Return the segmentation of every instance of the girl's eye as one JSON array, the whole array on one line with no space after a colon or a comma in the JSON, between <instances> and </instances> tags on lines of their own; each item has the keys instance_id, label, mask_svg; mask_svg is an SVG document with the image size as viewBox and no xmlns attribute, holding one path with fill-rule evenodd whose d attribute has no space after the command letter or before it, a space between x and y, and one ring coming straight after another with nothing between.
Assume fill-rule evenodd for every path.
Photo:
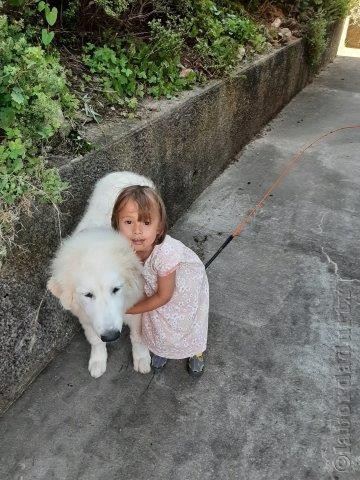
<instances>
[{"instance_id":1,"label":"girl's eye","mask_svg":"<svg viewBox=\"0 0 360 480\"><path fill-rule=\"evenodd\" d=\"M148 226L149 225L152 223L149 221L145 221L144 224Z\"/></svg>"},{"instance_id":2,"label":"girl's eye","mask_svg":"<svg viewBox=\"0 0 360 480\"><path fill-rule=\"evenodd\" d=\"M132 223L131 220L126 220L125 223L129 225Z\"/></svg>"}]
</instances>

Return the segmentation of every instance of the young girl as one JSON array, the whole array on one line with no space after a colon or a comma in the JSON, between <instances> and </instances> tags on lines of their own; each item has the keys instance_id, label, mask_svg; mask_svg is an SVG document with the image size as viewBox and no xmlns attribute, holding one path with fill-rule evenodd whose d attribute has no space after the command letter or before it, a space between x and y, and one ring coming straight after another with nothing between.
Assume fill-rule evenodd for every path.
<instances>
[{"instance_id":1,"label":"young girl","mask_svg":"<svg viewBox=\"0 0 360 480\"><path fill-rule=\"evenodd\" d=\"M204 369L203 353L206 348L207 336L209 295L208 284L204 266L196 254L182 243L166 234L167 227L166 211L162 200L156 191L148 187L135 185L125 188L116 199L112 214L112 227L127 237L138 257L144 265L143 274L145 282L145 297L126 312L132 314L142 314L142 334L144 342L152 353L152 371L160 371L165 365L168 359L179 359L188 358L187 366L190 374L195 376L201 375Z\"/></svg>"}]
</instances>

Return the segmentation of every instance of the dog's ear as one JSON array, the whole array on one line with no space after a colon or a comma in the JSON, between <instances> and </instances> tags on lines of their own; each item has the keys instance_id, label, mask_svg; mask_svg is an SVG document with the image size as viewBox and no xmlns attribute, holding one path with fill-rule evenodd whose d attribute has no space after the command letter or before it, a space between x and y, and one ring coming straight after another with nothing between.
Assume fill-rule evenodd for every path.
<instances>
[{"instance_id":1,"label":"dog's ear","mask_svg":"<svg viewBox=\"0 0 360 480\"><path fill-rule=\"evenodd\" d=\"M73 303L74 297L74 292L72 288L67 288L67 289L63 291L60 297L60 301L64 309L68 310L72 310Z\"/></svg>"},{"instance_id":2,"label":"dog's ear","mask_svg":"<svg viewBox=\"0 0 360 480\"><path fill-rule=\"evenodd\" d=\"M65 310L71 310L73 302L74 293L73 288L69 287L63 288L64 287L53 278L55 277L51 277L47 283L47 287L53 295L59 299L61 304Z\"/></svg>"},{"instance_id":3,"label":"dog's ear","mask_svg":"<svg viewBox=\"0 0 360 480\"><path fill-rule=\"evenodd\" d=\"M50 278L47 283L47 288L55 297L60 298L62 292L62 288L58 282L53 278L55 277L50 277Z\"/></svg>"}]
</instances>

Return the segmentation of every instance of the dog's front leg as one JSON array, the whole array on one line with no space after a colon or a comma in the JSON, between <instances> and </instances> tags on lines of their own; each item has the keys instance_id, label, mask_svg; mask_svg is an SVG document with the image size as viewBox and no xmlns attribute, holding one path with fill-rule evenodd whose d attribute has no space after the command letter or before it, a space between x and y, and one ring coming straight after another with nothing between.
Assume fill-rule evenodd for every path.
<instances>
[{"instance_id":1,"label":"dog's front leg","mask_svg":"<svg viewBox=\"0 0 360 480\"><path fill-rule=\"evenodd\" d=\"M130 337L132 345L133 362L134 366L134 370L141 373L149 373L151 370L151 365L150 367L151 360L149 351L147 347L143 344L141 336L141 315L125 315L125 323L129 324L130 332Z\"/></svg>"},{"instance_id":2,"label":"dog's front leg","mask_svg":"<svg viewBox=\"0 0 360 480\"><path fill-rule=\"evenodd\" d=\"M107 350L106 345L98 336L94 330L90 325L85 323L83 326L84 332L87 339L91 345L91 352L89 361L88 366L89 371L92 377L97 378L104 374L106 370L107 360Z\"/></svg>"}]
</instances>

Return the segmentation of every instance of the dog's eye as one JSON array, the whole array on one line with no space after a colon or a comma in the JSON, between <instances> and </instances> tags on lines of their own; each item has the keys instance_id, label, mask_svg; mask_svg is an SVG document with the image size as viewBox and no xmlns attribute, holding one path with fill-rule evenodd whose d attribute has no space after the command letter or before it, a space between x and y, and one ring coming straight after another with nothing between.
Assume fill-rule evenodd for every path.
<instances>
[{"instance_id":1,"label":"dog's eye","mask_svg":"<svg viewBox=\"0 0 360 480\"><path fill-rule=\"evenodd\" d=\"M112 291L113 294L115 294L119 291L121 287L114 287Z\"/></svg>"},{"instance_id":2,"label":"dog's eye","mask_svg":"<svg viewBox=\"0 0 360 480\"><path fill-rule=\"evenodd\" d=\"M89 292L85 294L85 297L92 298L94 297L94 294L90 292Z\"/></svg>"}]
</instances>

